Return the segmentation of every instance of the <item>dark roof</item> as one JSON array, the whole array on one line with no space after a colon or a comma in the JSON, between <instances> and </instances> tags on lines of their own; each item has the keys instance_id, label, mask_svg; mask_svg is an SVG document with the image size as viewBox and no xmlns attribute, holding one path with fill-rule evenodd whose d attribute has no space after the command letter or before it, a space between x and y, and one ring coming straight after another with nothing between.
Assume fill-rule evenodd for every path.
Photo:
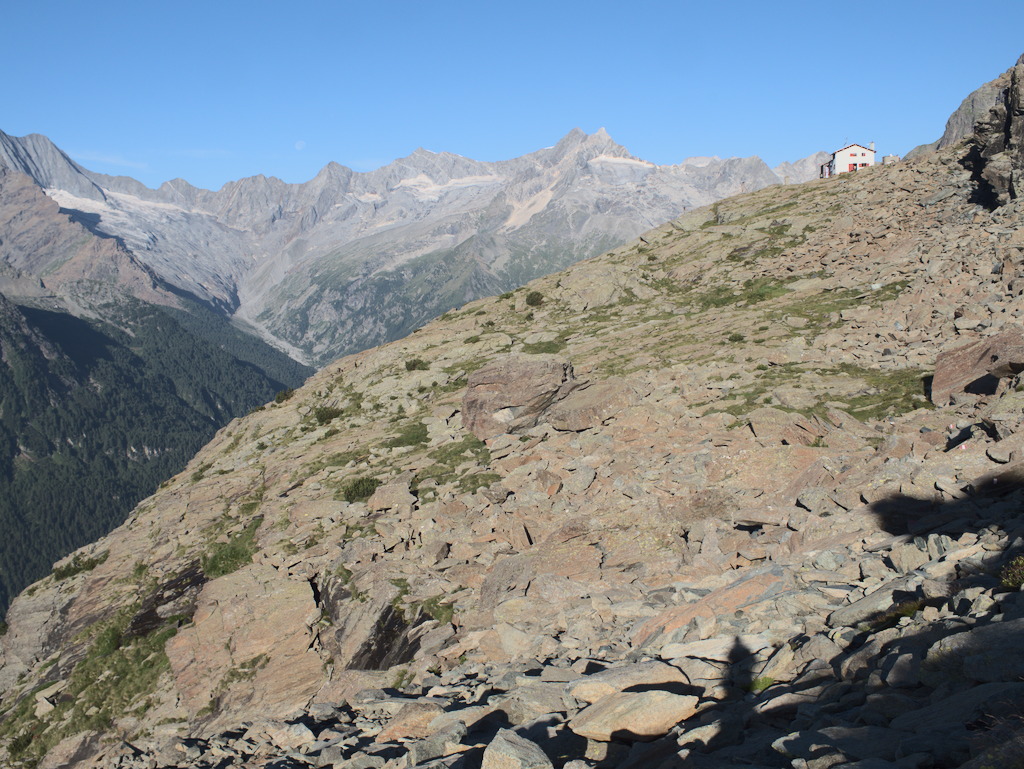
<instances>
[{"instance_id":1,"label":"dark roof","mask_svg":"<svg viewBox=\"0 0 1024 769\"><path fill-rule=\"evenodd\" d=\"M832 153L834 155L842 151L851 147L859 147L862 149L867 150L873 152L877 151L871 148L855 143L844 146Z\"/></svg>"}]
</instances>

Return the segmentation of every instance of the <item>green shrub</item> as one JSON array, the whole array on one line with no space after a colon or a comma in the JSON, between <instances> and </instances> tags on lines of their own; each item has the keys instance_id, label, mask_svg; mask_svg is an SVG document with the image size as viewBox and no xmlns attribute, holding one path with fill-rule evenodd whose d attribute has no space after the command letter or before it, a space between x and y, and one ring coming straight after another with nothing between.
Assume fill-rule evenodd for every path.
<instances>
[{"instance_id":1,"label":"green shrub","mask_svg":"<svg viewBox=\"0 0 1024 769\"><path fill-rule=\"evenodd\" d=\"M479 342L482 338L478 335L474 335L464 339L464 343L469 344L473 344Z\"/></svg>"},{"instance_id":2,"label":"green shrub","mask_svg":"<svg viewBox=\"0 0 1024 769\"><path fill-rule=\"evenodd\" d=\"M295 391L293 388L291 388L280 391L276 394L274 399L276 403L280 404L288 400L293 396Z\"/></svg>"},{"instance_id":3,"label":"green shrub","mask_svg":"<svg viewBox=\"0 0 1024 769\"><path fill-rule=\"evenodd\" d=\"M1018 556L1005 566L1002 569L999 576L1002 586L1009 590L1019 590L1024 583L1024 556Z\"/></svg>"},{"instance_id":4,"label":"green shrub","mask_svg":"<svg viewBox=\"0 0 1024 769\"><path fill-rule=\"evenodd\" d=\"M764 676L753 679L748 688L751 693L758 694L765 690L775 683L775 678Z\"/></svg>"},{"instance_id":5,"label":"green shrub","mask_svg":"<svg viewBox=\"0 0 1024 769\"><path fill-rule=\"evenodd\" d=\"M208 470L212 468L212 463L203 463L192 473L190 478L193 483L197 482L203 478Z\"/></svg>"},{"instance_id":6,"label":"green shrub","mask_svg":"<svg viewBox=\"0 0 1024 769\"><path fill-rule=\"evenodd\" d=\"M344 410L338 407L330 406L322 406L314 409L313 414L314 418L321 426L328 423L344 414Z\"/></svg>"},{"instance_id":7,"label":"green shrub","mask_svg":"<svg viewBox=\"0 0 1024 769\"><path fill-rule=\"evenodd\" d=\"M344 500L350 503L367 500L376 490L382 483L380 480L368 477L357 477L347 482L341 487L340 492Z\"/></svg>"},{"instance_id":8,"label":"green shrub","mask_svg":"<svg viewBox=\"0 0 1024 769\"><path fill-rule=\"evenodd\" d=\"M80 553L76 553L74 557L67 563L53 570L53 574L55 581L61 581L78 574L86 571L90 571L106 561L109 553L105 551L99 555L91 558L83 558Z\"/></svg>"},{"instance_id":9,"label":"green shrub","mask_svg":"<svg viewBox=\"0 0 1024 769\"><path fill-rule=\"evenodd\" d=\"M428 370L429 366L427 362L419 358L414 358L405 361L405 367L407 371Z\"/></svg>"},{"instance_id":10,"label":"green shrub","mask_svg":"<svg viewBox=\"0 0 1024 769\"><path fill-rule=\"evenodd\" d=\"M728 336L728 342L739 343L745 341L745 336L742 334L734 332Z\"/></svg>"},{"instance_id":11,"label":"green shrub","mask_svg":"<svg viewBox=\"0 0 1024 769\"><path fill-rule=\"evenodd\" d=\"M530 291L526 296L525 301L528 306L535 307L541 306L543 303L543 294L538 291Z\"/></svg>"}]
</instances>

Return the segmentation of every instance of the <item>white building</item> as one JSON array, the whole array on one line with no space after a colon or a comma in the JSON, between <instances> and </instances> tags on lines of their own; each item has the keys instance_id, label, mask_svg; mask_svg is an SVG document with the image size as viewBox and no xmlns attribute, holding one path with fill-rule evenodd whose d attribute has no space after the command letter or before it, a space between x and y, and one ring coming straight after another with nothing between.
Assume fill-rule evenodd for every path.
<instances>
[{"instance_id":1,"label":"white building","mask_svg":"<svg viewBox=\"0 0 1024 769\"><path fill-rule=\"evenodd\" d=\"M833 153L829 162L820 166L820 178L829 178L833 176L875 165L875 154L874 141L867 147L857 144L851 144Z\"/></svg>"}]
</instances>

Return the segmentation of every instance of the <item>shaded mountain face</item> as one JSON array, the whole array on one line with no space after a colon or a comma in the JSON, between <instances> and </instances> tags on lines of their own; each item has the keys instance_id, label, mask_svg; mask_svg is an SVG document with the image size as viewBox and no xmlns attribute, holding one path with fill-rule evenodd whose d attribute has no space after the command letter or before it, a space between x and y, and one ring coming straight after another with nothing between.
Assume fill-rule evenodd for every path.
<instances>
[{"instance_id":1,"label":"shaded mountain face","mask_svg":"<svg viewBox=\"0 0 1024 769\"><path fill-rule=\"evenodd\" d=\"M267 340L297 358L319 363L405 335L432 317L475 298L512 289L531 279L601 252L687 210L733 194L787 181L798 182L817 176L817 156L773 171L757 158L694 158L675 166L658 166L633 157L602 130L589 136L576 129L554 146L514 160L490 163L422 150L370 173L357 173L332 162L307 184L287 184L261 175L230 183L216 192L194 188L183 180L170 181L153 191L130 179L91 173L76 165L40 136L0 140L0 161L31 175L60 205L96 231L119 239L161 280L246 323Z\"/></svg>"},{"instance_id":2,"label":"shaded mountain face","mask_svg":"<svg viewBox=\"0 0 1024 769\"><path fill-rule=\"evenodd\" d=\"M181 467L225 422L304 379L304 368L198 303L177 296L114 238L97 236L71 219L25 175L0 166L0 530L0 606L26 585L49 572L54 561L113 528L141 498Z\"/></svg>"},{"instance_id":3,"label":"shaded mountain face","mask_svg":"<svg viewBox=\"0 0 1024 769\"><path fill-rule=\"evenodd\" d=\"M78 551L12 603L0 647L0 740L13 767L47 756L48 766L171 766L278 761L295 765L552 765L604 755L609 765L704 766L898 762L919 753L921 765L964 767L1016 725L1022 693L1020 574L1004 588L997 577L1024 535L1021 287L1024 209L1017 198L991 208L980 204L966 141L917 159L800 185L772 186L686 213L606 253L497 297L473 301L395 342L332 362L291 395L233 422L111 534Z\"/></svg>"}]
</instances>

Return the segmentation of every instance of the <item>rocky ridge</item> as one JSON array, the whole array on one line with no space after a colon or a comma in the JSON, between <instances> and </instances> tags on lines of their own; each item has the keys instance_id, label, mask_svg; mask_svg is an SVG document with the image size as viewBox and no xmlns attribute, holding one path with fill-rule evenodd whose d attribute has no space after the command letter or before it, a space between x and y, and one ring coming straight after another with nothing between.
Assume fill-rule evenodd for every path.
<instances>
[{"instance_id":1,"label":"rocky ridge","mask_svg":"<svg viewBox=\"0 0 1024 769\"><path fill-rule=\"evenodd\" d=\"M230 182L218 191L201 190L178 178L151 190L131 178L107 176L84 170L41 136L17 138L0 134L0 164L27 174L67 211L99 233L118 238L159 278L243 323L298 360L326 363L339 356L401 337L446 310L470 300L510 289L628 240L682 212L727 196L787 181L794 183L816 176L822 153L772 171L760 158L693 158L673 166L658 166L635 157L601 130L589 136L576 128L554 146L513 160L489 163L423 149L367 174L332 163L303 185L260 176Z\"/></svg>"},{"instance_id":2,"label":"rocky ridge","mask_svg":"<svg viewBox=\"0 0 1024 769\"><path fill-rule=\"evenodd\" d=\"M687 214L618 249L502 296L468 303L402 340L331 363L291 396L233 423L111 535L72 556L13 603L2 642L3 738L11 765L42 759L40 766L643 767L981 768L1019 756L1022 685L1015 652L1024 615L1010 566L1024 543L1020 482L1024 408L1019 392L1024 238L1019 200L981 206L966 142L906 163L739 196Z\"/></svg>"}]
</instances>

